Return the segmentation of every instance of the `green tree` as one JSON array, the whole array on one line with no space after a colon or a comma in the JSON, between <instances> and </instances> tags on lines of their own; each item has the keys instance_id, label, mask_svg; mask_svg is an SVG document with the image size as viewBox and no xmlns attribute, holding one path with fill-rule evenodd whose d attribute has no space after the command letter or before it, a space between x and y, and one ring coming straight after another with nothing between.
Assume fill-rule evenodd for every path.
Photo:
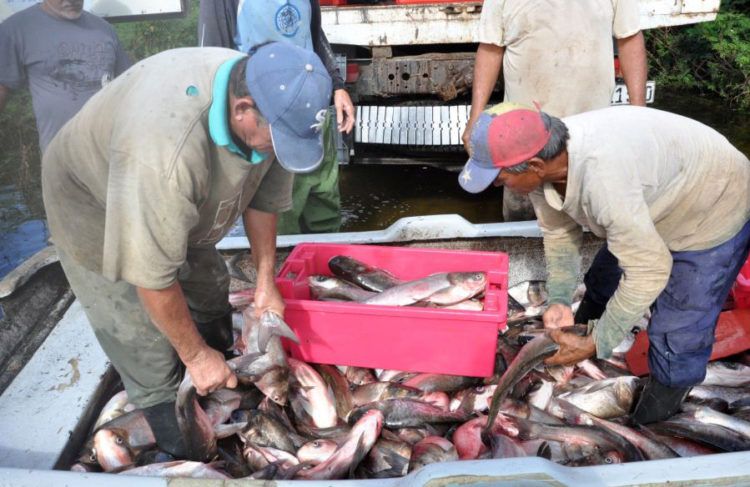
<instances>
[{"instance_id":1,"label":"green tree","mask_svg":"<svg viewBox=\"0 0 750 487\"><path fill-rule=\"evenodd\" d=\"M750 109L750 14L750 0L734 0L725 2L715 21L683 27L656 29L647 32L647 44L649 52L650 73L662 87L696 90L717 95L727 102L729 106L742 109Z\"/></svg>"}]
</instances>

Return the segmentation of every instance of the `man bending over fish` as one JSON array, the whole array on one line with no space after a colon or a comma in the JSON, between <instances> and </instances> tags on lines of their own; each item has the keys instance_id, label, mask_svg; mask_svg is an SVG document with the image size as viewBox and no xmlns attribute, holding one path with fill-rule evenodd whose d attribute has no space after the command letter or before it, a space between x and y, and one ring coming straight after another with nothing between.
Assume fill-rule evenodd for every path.
<instances>
[{"instance_id":1,"label":"man bending over fish","mask_svg":"<svg viewBox=\"0 0 750 487\"><path fill-rule=\"evenodd\" d=\"M324 156L318 120L328 107L332 80L316 54L284 42L262 45L248 56L229 49L213 48L168 50L140 62L103 88L56 136L47 149L42 164L43 195L52 237L71 287L82 304L99 341L121 377L131 402L143 410L160 448L178 457L185 457L185 443L175 416L175 397L185 366L199 395L238 383L221 354L232 345L231 318L228 296L229 278L224 261L214 247L242 213L258 274L255 307L258 317L267 310L283 316L284 303L274 283L276 214L291 208L293 173L315 169Z\"/></svg>"},{"instance_id":2,"label":"man bending over fish","mask_svg":"<svg viewBox=\"0 0 750 487\"><path fill-rule=\"evenodd\" d=\"M631 417L640 424L662 420L677 412L690 387L703 381L714 340L714 331L720 310L748 253L750 242L750 161L717 132L693 120L667 112L635 106L605 108L560 119L516 104L502 103L482 113L471 136L471 157L458 178L462 188L477 194L493 183L530 196L543 233L548 278L549 306L542 318L552 337L560 346L559 352L548 360L548 364L573 364L593 355L606 359L650 307L649 340L649 364L651 376ZM606 241L585 276L586 293L575 317L570 307L580 265L580 248L584 226ZM576 323L588 323L591 333L584 337L556 329Z\"/></svg>"}]
</instances>

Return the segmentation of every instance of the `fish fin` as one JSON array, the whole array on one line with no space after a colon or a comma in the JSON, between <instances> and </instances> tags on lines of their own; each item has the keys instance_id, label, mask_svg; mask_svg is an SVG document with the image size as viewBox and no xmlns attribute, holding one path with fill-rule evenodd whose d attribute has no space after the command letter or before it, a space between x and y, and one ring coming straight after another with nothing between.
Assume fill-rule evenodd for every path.
<instances>
[{"instance_id":1,"label":"fish fin","mask_svg":"<svg viewBox=\"0 0 750 487\"><path fill-rule=\"evenodd\" d=\"M354 460L349 467L348 478L353 478L356 468L360 462L368 452L369 450L365 448L364 441L364 431L359 437L353 456Z\"/></svg>"},{"instance_id":2,"label":"fish fin","mask_svg":"<svg viewBox=\"0 0 750 487\"><path fill-rule=\"evenodd\" d=\"M544 441L538 448L536 456L547 459L548 461L551 457L551 449L548 442Z\"/></svg>"},{"instance_id":3,"label":"fish fin","mask_svg":"<svg viewBox=\"0 0 750 487\"><path fill-rule=\"evenodd\" d=\"M299 345L300 341L297 336L279 315L271 311L265 311L261 317L261 326L259 331L258 342L260 350L265 352L269 341L271 337L276 336L286 338Z\"/></svg>"},{"instance_id":4,"label":"fish fin","mask_svg":"<svg viewBox=\"0 0 750 487\"><path fill-rule=\"evenodd\" d=\"M467 415L470 415L474 413L473 401L469 400L470 395L466 395L461 401L459 405L456 410L457 412L461 412Z\"/></svg>"},{"instance_id":5,"label":"fish fin","mask_svg":"<svg viewBox=\"0 0 750 487\"><path fill-rule=\"evenodd\" d=\"M499 393L501 388L497 388L493 394L491 403L487 417L487 422L485 425L484 430L489 431L494 423L497 416L499 412L501 403Z\"/></svg>"},{"instance_id":6,"label":"fish fin","mask_svg":"<svg viewBox=\"0 0 750 487\"><path fill-rule=\"evenodd\" d=\"M235 423L216 425L214 427L214 433L217 439L227 438L242 431L246 427L248 423L246 422L241 422L239 423Z\"/></svg>"},{"instance_id":7,"label":"fish fin","mask_svg":"<svg viewBox=\"0 0 750 487\"><path fill-rule=\"evenodd\" d=\"M133 468L136 467L136 464L137 463L134 462L118 467L107 472L105 473L112 474L117 474Z\"/></svg>"},{"instance_id":8,"label":"fish fin","mask_svg":"<svg viewBox=\"0 0 750 487\"><path fill-rule=\"evenodd\" d=\"M277 480L293 480L297 473L313 466L312 462L306 461L290 467L284 470L284 469L279 468L279 474L273 478Z\"/></svg>"}]
</instances>

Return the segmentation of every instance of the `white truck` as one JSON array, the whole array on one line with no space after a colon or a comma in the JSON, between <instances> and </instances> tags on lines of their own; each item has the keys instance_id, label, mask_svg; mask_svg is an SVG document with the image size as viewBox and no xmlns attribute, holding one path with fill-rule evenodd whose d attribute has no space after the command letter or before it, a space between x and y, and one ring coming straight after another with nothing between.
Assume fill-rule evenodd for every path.
<instances>
[{"instance_id":1,"label":"white truck","mask_svg":"<svg viewBox=\"0 0 750 487\"><path fill-rule=\"evenodd\" d=\"M322 26L338 58L357 107L357 122L353 137L346 141L346 148L340 151L341 162L380 164L437 164L443 167L462 162L461 136L468 118L478 24L483 2L475 1L404 0L360 2L336 0L322 0ZM714 19L719 8L719 0L640 0L641 28L646 29L709 21ZM623 83L619 83L612 95L612 104L627 103L627 92ZM655 84L649 80L647 96L649 102L653 100ZM497 100L501 98L502 87L498 87Z\"/></svg>"}]
</instances>

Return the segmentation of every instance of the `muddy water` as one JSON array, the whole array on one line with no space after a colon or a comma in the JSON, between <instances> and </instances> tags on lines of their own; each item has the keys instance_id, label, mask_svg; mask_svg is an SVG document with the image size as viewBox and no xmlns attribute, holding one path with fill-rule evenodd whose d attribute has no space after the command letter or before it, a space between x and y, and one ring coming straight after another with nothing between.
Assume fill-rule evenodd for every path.
<instances>
[{"instance_id":1,"label":"muddy water","mask_svg":"<svg viewBox=\"0 0 750 487\"><path fill-rule=\"evenodd\" d=\"M429 168L359 167L353 166L342 169L341 185L344 227L349 230L361 230L382 229L404 216L456 213L475 223L497 222L502 220L500 202L502 193L500 189L493 188L478 195L470 195L462 191L456 182L455 173ZM695 95L662 93L657 93L654 108L674 112L697 120L714 128L724 135L746 155L750 155L750 113L729 111L714 99L708 99Z\"/></svg>"},{"instance_id":2,"label":"muddy water","mask_svg":"<svg viewBox=\"0 0 750 487\"><path fill-rule=\"evenodd\" d=\"M475 223L493 222L501 220L501 190L493 188L478 195L467 194L458 187L455 173L430 167L378 166L341 166L340 186L342 195L343 231L383 229L403 216L456 213ZM0 165L0 278L29 256L46 245L46 232L39 181L38 161L34 163L22 162ZM729 111L716 100L689 95L658 92L655 107L685 115L714 127L746 154L750 154L750 114Z\"/></svg>"}]
</instances>

